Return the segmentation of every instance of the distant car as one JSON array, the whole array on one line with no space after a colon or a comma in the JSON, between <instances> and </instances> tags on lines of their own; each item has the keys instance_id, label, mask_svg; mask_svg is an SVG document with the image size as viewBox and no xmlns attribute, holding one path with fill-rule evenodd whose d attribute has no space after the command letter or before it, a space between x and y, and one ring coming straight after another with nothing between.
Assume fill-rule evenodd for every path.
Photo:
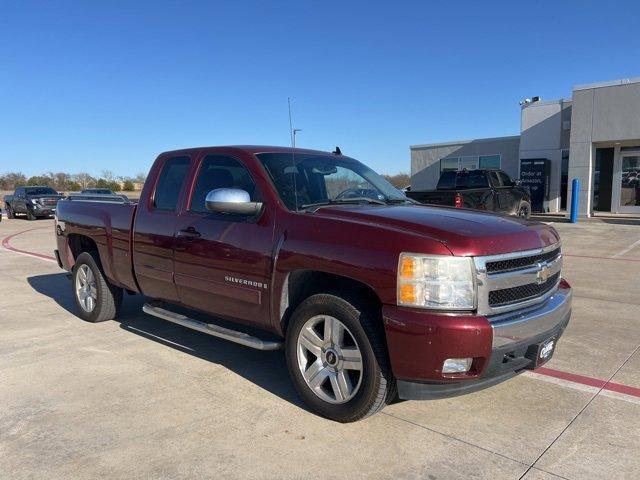
<instances>
[{"instance_id":1,"label":"distant car","mask_svg":"<svg viewBox=\"0 0 640 480\"><path fill-rule=\"evenodd\" d=\"M83 196L92 195L107 195L120 197L127 201L130 199L126 195L119 193L117 193L109 189L103 188L90 188L88 189L84 189L78 194Z\"/></svg>"},{"instance_id":2,"label":"distant car","mask_svg":"<svg viewBox=\"0 0 640 480\"><path fill-rule=\"evenodd\" d=\"M52 188L47 186L25 186L23 187L17 187L13 195L8 195L4 197L5 208L9 219L14 219L16 214L25 214L28 220L34 220L40 217L48 217L55 214L58 200L65 197Z\"/></svg>"},{"instance_id":3,"label":"distant car","mask_svg":"<svg viewBox=\"0 0 640 480\"><path fill-rule=\"evenodd\" d=\"M101 188L92 188L88 189L84 189L79 193L84 194L99 194L112 195L116 195L116 193L109 189Z\"/></svg>"}]
</instances>

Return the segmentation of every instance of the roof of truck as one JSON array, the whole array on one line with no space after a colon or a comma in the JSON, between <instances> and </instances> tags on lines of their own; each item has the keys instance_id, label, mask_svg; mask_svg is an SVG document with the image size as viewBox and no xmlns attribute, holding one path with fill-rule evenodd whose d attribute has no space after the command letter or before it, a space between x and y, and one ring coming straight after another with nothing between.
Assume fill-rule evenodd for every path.
<instances>
[{"instance_id":1,"label":"roof of truck","mask_svg":"<svg viewBox=\"0 0 640 480\"><path fill-rule=\"evenodd\" d=\"M329 151L324 151L309 149L278 146L250 145L230 145L226 146L209 146L195 147L164 152L162 154L172 154L205 150L206 151L213 151L225 149L234 149L252 154L261 153L289 153L295 151L295 153L324 154L322 155L333 155L333 153Z\"/></svg>"}]
</instances>

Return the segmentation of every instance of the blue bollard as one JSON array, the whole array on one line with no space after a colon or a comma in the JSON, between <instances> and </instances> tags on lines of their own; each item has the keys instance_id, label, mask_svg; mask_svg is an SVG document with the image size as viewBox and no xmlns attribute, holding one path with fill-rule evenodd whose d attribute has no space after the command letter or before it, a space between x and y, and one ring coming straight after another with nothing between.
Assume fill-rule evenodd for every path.
<instances>
[{"instance_id":1,"label":"blue bollard","mask_svg":"<svg viewBox=\"0 0 640 480\"><path fill-rule=\"evenodd\" d=\"M579 203L579 193L580 183L578 179L574 178L572 181L572 191L571 204L570 219L570 223L575 223L577 222Z\"/></svg>"}]
</instances>

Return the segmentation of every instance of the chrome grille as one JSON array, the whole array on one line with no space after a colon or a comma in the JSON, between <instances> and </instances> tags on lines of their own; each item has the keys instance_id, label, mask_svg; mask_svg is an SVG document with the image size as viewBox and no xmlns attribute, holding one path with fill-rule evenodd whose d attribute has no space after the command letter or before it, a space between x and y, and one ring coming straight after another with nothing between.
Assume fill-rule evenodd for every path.
<instances>
[{"instance_id":1,"label":"chrome grille","mask_svg":"<svg viewBox=\"0 0 640 480\"><path fill-rule=\"evenodd\" d=\"M558 272L548 278L546 282L540 284L534 283L508 288L504 289L494 290L489 292L489 298L488 302L490 307L494 307L501 306L537 297L547 292L555 286L559 279L560 273Z\"/></svg>"},{"instance_id":2,"label":"chrome grille","mask_svg":"<svg viewBox=\"0 0 640 480\"><path fill-rule=\"evenodd\" d=\"M477 276L478 293L477 306L479 314L489 315L501 313L536 304L543 301L554 293L561 278L562 256L560 244L556 244L538 249L492 256L474 258Z\"/></svg>"},{"instance_id":3,"label":"chrome grille","mask_svg":"<svg viewBox=\"0 0 640 480\"><path fill-rule=\"evenodd\" d=\"M537 264L537 263L551 260L556 258L560 252L560 248L559 247L547 252L530 256L493 261L486 263L486 269L488 273L497 273L515 270Z\"/></svg>"}]
</instances>

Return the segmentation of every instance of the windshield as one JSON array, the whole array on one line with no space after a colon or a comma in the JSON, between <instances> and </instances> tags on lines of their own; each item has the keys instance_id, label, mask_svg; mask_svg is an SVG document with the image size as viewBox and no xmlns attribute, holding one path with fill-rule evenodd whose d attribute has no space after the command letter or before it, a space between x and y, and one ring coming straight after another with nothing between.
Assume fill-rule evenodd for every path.
<instances>
[{"instance_id":1,"label":"windshield","mask_svg":"<svg viewBox=\"0 0 640 480\"><path fill-rule=\"evenodd\" d=\"M54 189L47 187L38 187L36 188L28 188L24 191L28 195L58 195L58 191L57 193Z\"/></svg>"},{"instance_id":2,"label":"windshield","mask_svg":"<svg viewBox=\"0 0 640 480\"><path fill-rule=\"evenodd\" d=\"M375 172L363 164L351 158L334 155L320 155L304 153L265 153L256 155L269 174L280 197L289 209L297 210L302 207L316 204L365 201L380 203L398 201L407 201L406 196Z\"/></svg>"}]
</instances>

